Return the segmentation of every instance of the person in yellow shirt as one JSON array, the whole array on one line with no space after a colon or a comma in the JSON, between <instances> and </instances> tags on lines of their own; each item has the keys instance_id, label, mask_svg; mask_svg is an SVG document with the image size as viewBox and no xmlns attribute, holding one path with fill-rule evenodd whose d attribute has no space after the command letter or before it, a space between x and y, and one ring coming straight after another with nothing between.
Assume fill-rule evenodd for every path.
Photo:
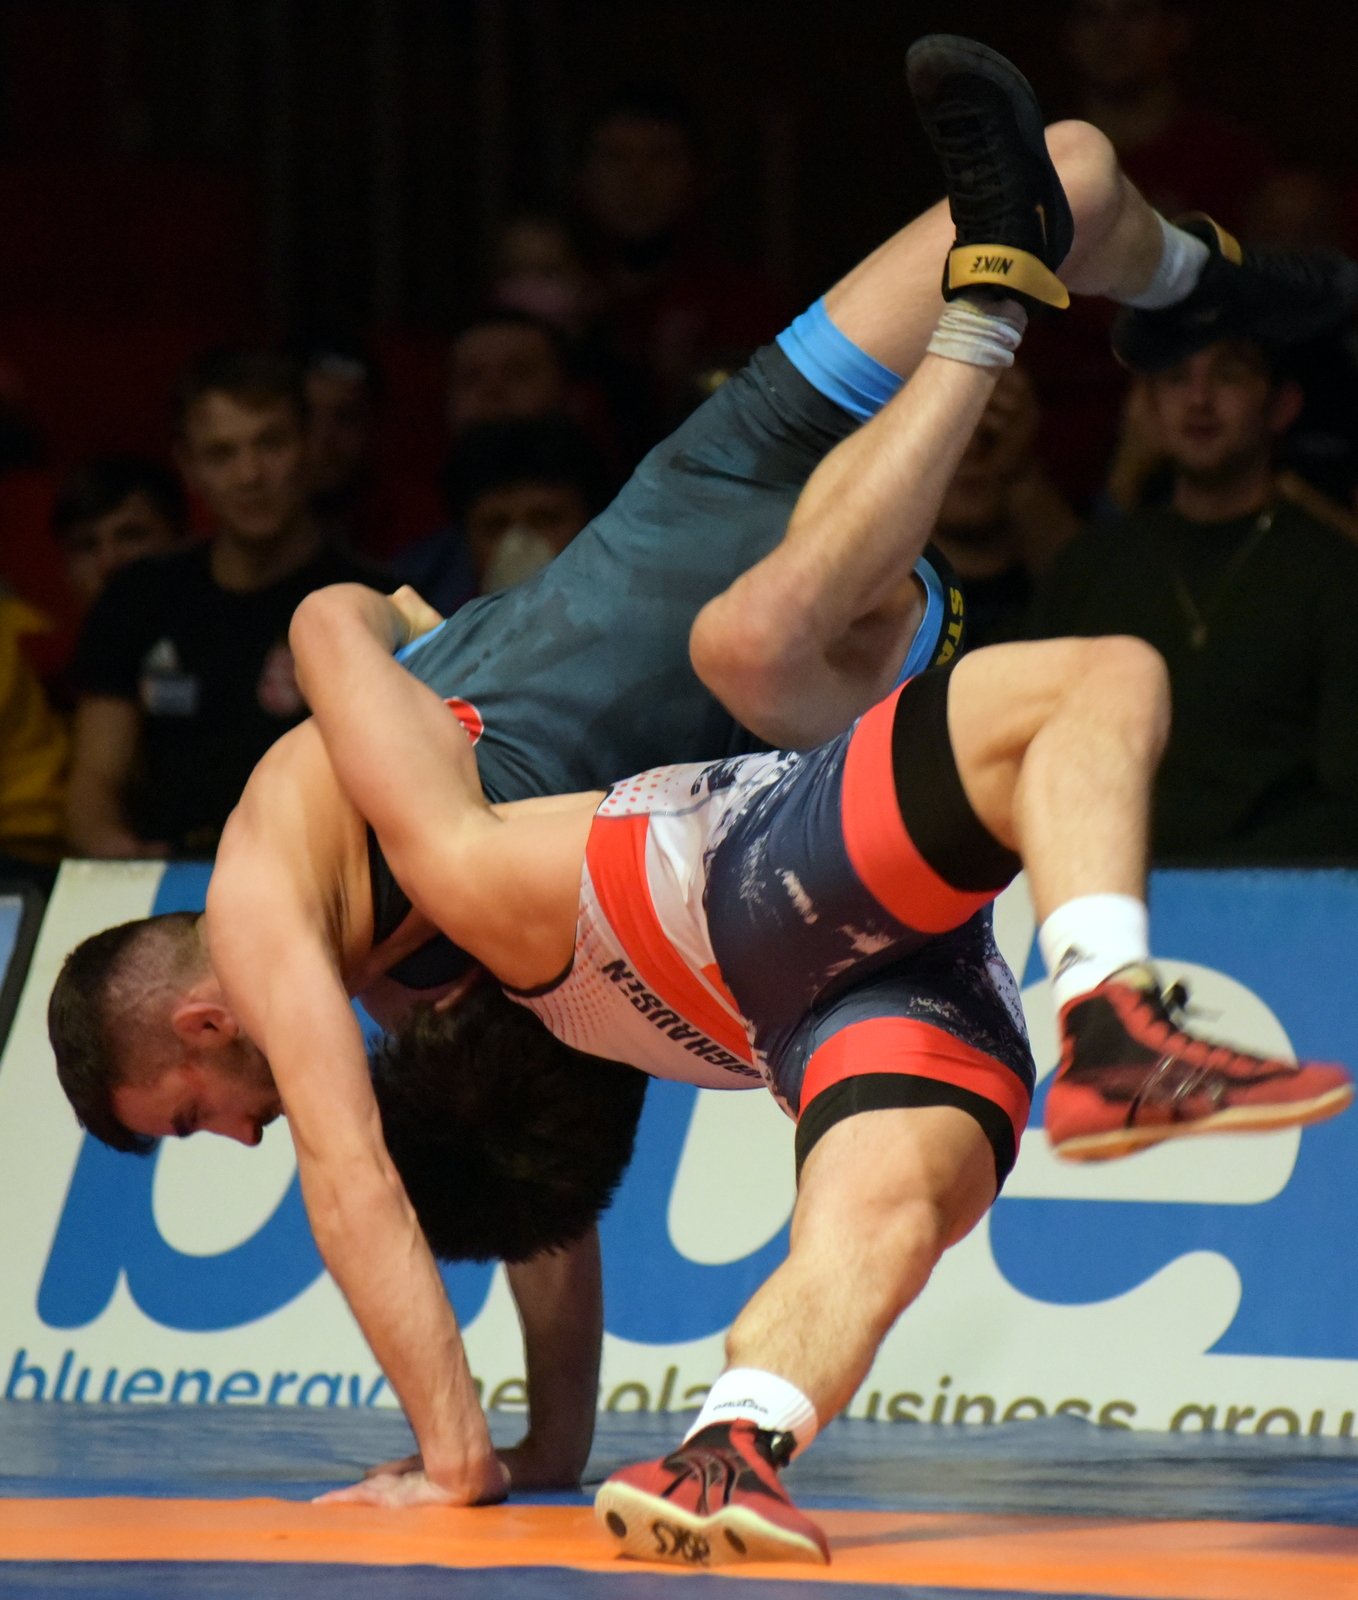
<instances>
[{"instance_id":1,"label":"person in yellow shirt","mask_svg":"<svg viewBox=\"0 0 1358 1600\"><path fill-rule=\"evenodd\" d=\"M67 730L50 705L22 646L23 636L46 628L42 614L8 591L0 590L0 868L11 864L52 865L60 859L63 847L63 798L69 751Z\"/></svg>"}]
</instances>

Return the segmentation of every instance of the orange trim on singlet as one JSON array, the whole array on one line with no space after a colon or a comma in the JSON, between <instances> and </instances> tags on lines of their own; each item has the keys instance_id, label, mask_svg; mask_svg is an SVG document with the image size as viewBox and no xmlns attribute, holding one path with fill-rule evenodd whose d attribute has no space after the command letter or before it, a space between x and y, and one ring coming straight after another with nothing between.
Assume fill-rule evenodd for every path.
<instances>
[{"instance_id":1,"label":"orange trim on singlet","mask_svg":"<svg viewBox=\"0 0 1358 1600\"><path fill-rule=\"evenodd\" d=\"M850 1585L904 1585L1042 1596L1098 1594L1156 1600L1277 1600L1277 1596L1306 1594L1357 1600L1358 1528L1329 1526L893 1511L816 1510L831 1545L832 1564L765 1563L719 1568L722 1578ZM641 1580L663 1574L683 1578L674 1570L619 1559L587 1506L507 1505L469 1510L441 1508L389 1510L349 1505L310 1505L277 1500L80 1499L0 1499L0 1590L5 1586L5 1562L215 1562L345 1565L464 1568L563 1568ZM260 1578L258 1593L283 1593L276 1579Z\"/></svg>"},{"instance_id":2,"label":"orange trim on singlet","mask_svg":"<svg viewBox=\"0 0 1358 1600\"><path fill-rule=\"evenodd\" d=\"M963 892L948 885L925 861L911 839L900 814L893 769L892 735L898 690L862 716L851 737L846 754L842 790L841 823L846 852L861 882L888 912L907 927L931 934L953 930L995 898L995 891Z\"/></svg>"},{"instance_id":3,"label":"orange trim on singlet","mask_svg":"<svg viewBox=\"0 0 1358 1600\"><path fill-rule=\"evenodd\" d=\"M849 1078L886 1073L927 1079L963 1088L995 1104L1005 1113L1013 1128L1016 1146L1026 1126L1031 1102L1024 1083L1002 1063L935 1026L915 1019L885 1017L864 1019L840 1030L812 1053L803 1080L799 1114L803 1115L816 1096L832 1086Z\"/></svg>"},{"instance_id":4,"label":"orange trim on singlet","mask_svg":"<svg viewBox=\"0 0 1358 1600\"><path fill-rule=\"evenodd\" d=\"M674 949L657 914L651 894L646 864L646 847L649 819L643 814L596 818L588 836L586 856L591 880L602 911L620 943L627 960L647 986L688 1022L743 1062L752 1062L749 1041L735 1019L726 1013Z\"/></svg>"}]
</instances>

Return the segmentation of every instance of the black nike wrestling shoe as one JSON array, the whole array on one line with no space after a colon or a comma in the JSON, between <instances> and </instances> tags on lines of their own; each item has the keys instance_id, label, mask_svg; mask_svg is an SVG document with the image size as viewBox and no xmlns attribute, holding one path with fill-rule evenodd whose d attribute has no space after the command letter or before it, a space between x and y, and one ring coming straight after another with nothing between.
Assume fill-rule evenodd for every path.
<instances>
[{"instance_id":1,"label":"black nike wrestling shoe","mask_svg":"<svg viewBox=\"0 0 1358 1600\"><path fill-rule=\"evenodd\" d=\"M1246 338L1273 349L1297 344L1336 330L1358 310L1358 264L1338 251L1246 248L1211 219L1200 215L1179 220L1176 225L1206 244L1210 253L1194 291L1180 303L1154 310L1123 307L1112 326L1112 348L1119 361L1135 373L1150 374L1172 367L1209 345L1232 338Z\"/></svg>"},{"instance_id":2,"label":"black nike wrestling shoe","mask_svg":"<svg viewBox=\"0 0 1358 1600\"><path fill-rule=\"evenodd\" d=\"M970 39L942 34L921 37L907 53L907 81L920 119L943 168L956 239L945 266L942 295L949 301L964 291L1020 301L1030 309L1040 305L1066 308L1070 295L1055 273L1069 251L1075 234L1069 205L1046 148L1041 111L1027 79L1001 55Z\"/></svg>"}]
</instances>

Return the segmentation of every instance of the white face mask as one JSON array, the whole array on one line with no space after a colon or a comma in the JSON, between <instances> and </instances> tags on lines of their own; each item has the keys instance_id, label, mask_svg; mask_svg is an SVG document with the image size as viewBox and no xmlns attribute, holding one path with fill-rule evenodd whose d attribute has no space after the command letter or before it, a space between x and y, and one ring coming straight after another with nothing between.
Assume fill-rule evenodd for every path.
<instances>
[{"instance_id":1,"label":"white face mask","mask_svg":"<svg viewBox=\"0 0 1358 1600\"><path fill-rule=\"evenodd\" d=\"M521 582L546 566L555 557L555 549L545 536L529 528L513 525L497 539L481 581L481 593L489 593Z\"/></svg>"}]
</instances>

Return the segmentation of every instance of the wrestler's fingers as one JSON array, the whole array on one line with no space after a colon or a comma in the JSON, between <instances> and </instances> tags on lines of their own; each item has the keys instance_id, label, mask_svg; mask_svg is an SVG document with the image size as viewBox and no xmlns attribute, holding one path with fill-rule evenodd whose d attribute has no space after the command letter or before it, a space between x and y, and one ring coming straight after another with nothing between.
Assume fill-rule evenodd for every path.
<instances>
[{"instance_id":1,"label":"wrestler's fingers","mask_svg":"<svg viewBox=\"0 0 1358 1600\"><path fill-rule=\"evenodd\" d=\"M365 1480L381 1476L391 1476L396 1477L413 1472L421 1471L423 1466L422 1456L417 1453L403 1458L394 1459L371 1467L365 1470L364 1475Z\"/></svg>"},{"instance_id":2,"label":"wrestler's fingers","mask_svg":"<svg viewBox=\"0 0 1358 1600\"><path fill-rule=\"evenodd\" d=\"M396 1497L396 1487L401 1481L391 1473L368 1477L356 1484L329 1491L313 1498L312 1504L363 1504L383 1506L391 1505Z\"/></svg>"},{"instance_id":3,"label":"wrestler's fingers","mask_svg":"<svg viewBox=\"0 0 1358 1600\"><path fill-rule=\"evenodd\" d=\"M406 624L411 640L436 627L444 620L440 613L432 606L410 585L402 585L388 596Z\"/></svg>"}]
</instances>

